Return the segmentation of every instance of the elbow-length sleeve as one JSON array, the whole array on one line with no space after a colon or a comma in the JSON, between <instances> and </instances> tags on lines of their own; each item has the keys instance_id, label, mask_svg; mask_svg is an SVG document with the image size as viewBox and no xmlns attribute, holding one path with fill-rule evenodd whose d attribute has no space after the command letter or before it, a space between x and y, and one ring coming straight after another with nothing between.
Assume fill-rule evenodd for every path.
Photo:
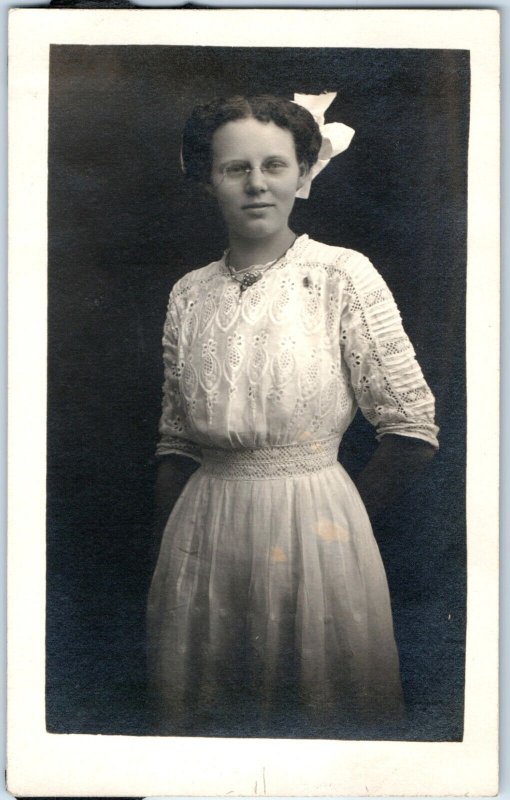
<instances>
[{"instance_id":1,"label":"elbow-length sleeve","mask_svg":"<svg viewBox=\"0 0 510 800\"><path fill-rule=\"evenodd\" d=\"M179 356L178 346L180 325L178 311L173 291L169 300L162 341L163 347L164 381L163 388L162 411L159 426L160 437L156 449L156 456L162 456L176 454L188 456L199 462L201 461L201 449L191 438L186 416L183 399L180 389L180 379L184 366Z\"/></svg>"},{"instance_id":2,"label":"elbow-length sleeve","mask_svg":"<svg viewBox=\"0 0 510 800\"><path fill-rule=\"evenodd\" d=\"M341 339L344 359L350 373L351 384L360 410L370 423L375 426L377 439L387 434L395 434L423 440L438 448L437 434L439 430L434 421L435 401L415 357L414 349L404 330L399 311L389 288L369 260L360 254L353 253L344 281L343 301L341 307Z\"/></svg>"}]
</instances>

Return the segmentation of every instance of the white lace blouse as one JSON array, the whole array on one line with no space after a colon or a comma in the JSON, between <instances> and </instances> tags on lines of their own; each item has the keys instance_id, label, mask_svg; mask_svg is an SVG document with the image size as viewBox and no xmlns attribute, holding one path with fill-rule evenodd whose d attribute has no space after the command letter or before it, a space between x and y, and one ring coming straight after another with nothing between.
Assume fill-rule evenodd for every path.
<instances>
[{"instance_id":1,"label":"white lace blouse","mask_svg":"<svg viewBox=\"0 0 510 800\"><path fill-rule=\"evenodd\" d=\"M283 259L265 272L262 279L242 293L229 274L222 259L187 274L176 283L170 296L163 340L165 374L158 454L182 453L200 461L203 448L241 449L288 445L342 437L358 408L376 429L377 439L389 433L421 439L436 447L438 429L434 422L434 399L417 362L390 290L368 259L358 252L317 242L304 235L299 237Z\"/></svg>"}]
</instances>

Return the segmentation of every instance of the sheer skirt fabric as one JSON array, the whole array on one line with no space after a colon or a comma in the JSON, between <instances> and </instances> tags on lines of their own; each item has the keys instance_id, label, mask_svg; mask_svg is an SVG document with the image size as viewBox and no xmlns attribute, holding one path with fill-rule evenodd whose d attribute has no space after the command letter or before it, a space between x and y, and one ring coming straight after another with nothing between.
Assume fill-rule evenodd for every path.
<instances>
[{"instance_id":1,"label":"sheer skirt fabric","mask_svg":"<svg viewBox=\"0 0 510 800\"><path fill-rule=\"evenodd\" d=\"M247 695L265 718L286 704L305 707L313 714L331 714L359 720L400 714L402 705L399 670L386 577L368 517L354 485L341 465L337 463L312 472L289 477L252 480L215 477L203 467L191 477L167 524L150 593L148 609L150 680L162 719L171 723L197 714L203 717L220 714Z\"/></svg>"}]
</instances>

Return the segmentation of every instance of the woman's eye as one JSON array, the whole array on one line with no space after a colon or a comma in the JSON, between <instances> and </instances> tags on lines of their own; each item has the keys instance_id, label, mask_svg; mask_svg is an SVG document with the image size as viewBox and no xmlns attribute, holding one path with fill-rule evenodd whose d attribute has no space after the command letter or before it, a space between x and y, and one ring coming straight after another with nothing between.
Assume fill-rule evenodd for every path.
<instances>
[{"instance_id":1,"label":"woman's eye","mask_svg":"<svg viewBox=\"0 0 510 800\"><path fill-rule=\"evenodd\" d=\"M284 162L275 160L269 162L264 166L265 170L271 174L279 174L287 168L287 164Z\"/></svg>"},{"instance_id":2,"label":"woman's eye","mask_svg":"<svg viewBox=\"0 0 510 800\"><path fill-rule=\"evenodd\" d=\"M230 177L239 177L246 173L247 167L245 164L240 163L238 164L231 164L226 166L224 170L225 174Z\"/></svg>"}]
</instances>

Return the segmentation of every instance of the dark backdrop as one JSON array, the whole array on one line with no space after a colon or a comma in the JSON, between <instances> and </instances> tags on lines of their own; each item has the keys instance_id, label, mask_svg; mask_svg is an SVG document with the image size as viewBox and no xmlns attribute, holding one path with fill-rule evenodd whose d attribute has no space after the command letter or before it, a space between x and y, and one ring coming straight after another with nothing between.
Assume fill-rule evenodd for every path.
<instances>
[{"instance_id":1,"label":"dark backdrop","mask_svg":"<svg viewBox=\"0 0 510 800\"><path fill-rule=\"evenodd\" d=\"M426 476L374 526L389 577L409 718L402 738L451 741L462 737L466 579L465 568L465 335L466 194L469 99L469 53L447 50L216 48L210 47L52 46L50 74L47 637L47 726L53 732L150 733L144 698L144 609L149 580L154 461L162 379L160 340L168 293L173 282L188 270L219 257L225 245L223 229L212 200L185 181L179 169L180 130L193 104L219 94L271 92L292 98L293 92L339 91L327 117L350 125L357 131L349 151L334 160L314 183L309 201L297 200L293 228L326 242L362 250L372 259L393 290L428 382L436 396L442 447ZM340 460L355 474L376 446L371 427L358 417L343 441Z\"/></svg>"}]
</instances>

